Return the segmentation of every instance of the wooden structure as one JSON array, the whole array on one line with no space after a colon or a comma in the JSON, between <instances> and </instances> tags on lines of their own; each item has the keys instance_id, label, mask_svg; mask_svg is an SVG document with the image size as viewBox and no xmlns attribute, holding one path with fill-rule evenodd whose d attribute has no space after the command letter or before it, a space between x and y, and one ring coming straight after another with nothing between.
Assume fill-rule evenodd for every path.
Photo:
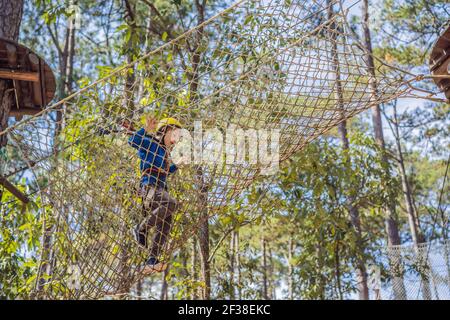
<instances>
[{"instance_id":1,"label":"wooden structure","mask_svg":"<svg viewBox=\"0 0 450 320\"><path fill-rule=\"evenodd\" d=\"M444 92L446 98L450 100L450 24L448 27L439 38L433 47L432 52L430 58L430 70L433 76L435 76L434 81L442 92Z\"/></svg>"},{"instance_id":2,"label":"wooden structure","mask_svg":"<svg viewBox=\"0 0 450 320\"><path fill-rule=\"evenodd\" d=\"M33 115L44 109L49 102L53 99L56 88L56 83L54 75L51 69L45 61L28 48L13 41L0 38L0 80L7 80L9 84L9 88L14 89L15 95L15 104L11 108L9 116L12 116L19 120L25 115ZM25 204L29 202L28 198L10 182L4 176L0 175L0 184L4 187Z\"/></svg>"},{"instance_id":3,"label":"wooden structure","mask_svg":"<svg viewBox=\"0 0 450 320\"><path fill-rule=\"evenodd\" d=\"M21 119L23 115L32 115L37 113L43 109L53 99L56 88L56 84L55 77L51 69L45 61L28 48L13 41L0 38L0 79L5 80L10 80L11 86L15 92L15 104L10 112L10 116L14 116L17 120Z\"/></svg>"}]
</instances>

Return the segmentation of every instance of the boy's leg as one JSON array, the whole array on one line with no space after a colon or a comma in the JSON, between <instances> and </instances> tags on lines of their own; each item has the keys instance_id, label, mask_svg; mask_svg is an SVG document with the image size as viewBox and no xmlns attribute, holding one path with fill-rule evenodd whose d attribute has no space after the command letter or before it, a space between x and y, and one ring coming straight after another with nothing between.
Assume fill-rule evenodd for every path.
<instances>
[{"instance_id":1,"label":"boy's leg","mask_svg":"<svg viewBox=\"0 0 450 320\"><path fill-rule=\"evenodd\" d=\"M155 209L147 220L147 227L156 226L156 232L154 236L150 252L150 256L143 271L144 274L152 273L156 271L163 271L167 268L167 264L160 262L158 258L169 234L172 224L172 217L177 208L176 200L171 197L168 192L162 189L158 189L155 193L155 201L158 201L159 207Z\"/></svg>"},{"instance_id":2,"label":"boy's leg","mask_svg":"<svg viewBox=\"0 0 450 320\"><path fill-rule=\"evenodd\" d=\"M148 229L154 225L155 220L153 211L159 207L158 203L155 198L155 188L152 186L145 185L142 190L142 216L145 218L139 223L138 227L139 231L143 233L147 233Z\"/></svg>"},{"instance_id":3,"label":"boy's leg","mask_svg":"<svg viewBox=\"0 0 450 320\"><path fill-rule=\"evenodd\" d=\"M177 208L177 203L175 199L171 197L167 191L163 189L159 189L155 192L155 196L159 201L159 207L153 211L152 217L148 220L150 224L156 226L156 230L155 234L153 238L152 246L150 252L151 257L158 258L164 245L166 241L172 225L173 214L174 214Z\"/></svg>"},{"instance_id":4,"label":"boy's leg","mask_svg":"<svg viewBox=\"0 0 450 320\"><path fill-rule=\"evenodd\" d=\"M143 220L135 227L134 231L136 240L142 247L147 248L147 236L149 227L154 226L153 210L158 207L156 201L153 199L155 191L153 186L143 186L140 192L142 199L142 214Z\"/></svg>"}]
</instances>

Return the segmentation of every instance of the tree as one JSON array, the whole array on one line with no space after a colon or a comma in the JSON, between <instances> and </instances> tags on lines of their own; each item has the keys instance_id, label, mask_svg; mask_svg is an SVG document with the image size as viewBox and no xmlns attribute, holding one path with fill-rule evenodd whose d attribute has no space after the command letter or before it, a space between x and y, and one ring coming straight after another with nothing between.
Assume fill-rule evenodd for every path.
<instances>
[{"instance_id":1,"label":"tree","mask_svg":"<svg viewBox=\"0 0 450 320\"><path fill-rule=\"evenodd\" d=\"M441 33L448 21L448 6L439 1L417 1L413 4L403 0L384 0L381 5L381 19L376 28L386 35L380 41L380 47L376 50L391 63L400 63L404 68L424 70L423 65L427 65L426 72L428 72L428 55L435 38ZM419 244L426 241L420 222L410 180L407 173L403 141L407 137L401 133L400 124L401 118L397 108L397 99L390 104L393 108L391 117L384 113L393 134L396 153L396 161L401 182L404 206L408 220L412 241L418 254L420 253ZM409 119L413 123L424 122L418 126L426 127L426 121L434 122L430 116L425 122L419 107L414 118ZM422 282L424 299L430 299L431 295L427 277L423 275ZM422 257L427 269L429 266L426 257ZM427 85L422 83L418 85L426 90ZM429 103L431 108L437 103Z\"/></svg>"},{"instance_id":2,"label":"tree","mask_svg":"<svg viewBox=\"0 0 450 320\"><path fill-rule=\"evenodd\" d=\"M41 1L33 10L37 9L43 12L45 26L58 57L58 85L57 100L63 99L73 90L74 84L74 64L76 37L76 30L77 26L75 21L78 17L79 12L76 11L77 5L76 0L72 5L59 7L58 10L53 10L52 1ZM49 277L53 274L54 254L52 251L52 243L55 231L54 227L50 221L51 214L49 214L43 235L41 254L43 259L49 263L43 263L40 267L38 274L40 275L38 292L42 290L45 283L44 277ZM53 149L58 153L59 145L59 136L63 127L64 114L66 105L62 104L56 109L55 126L53 134ZM64 28L65 32L61 40L58 32L61 27L61 20L65 20ZM27 11L27 14L34 14ZM57 213L56 216L62 213Z\"/></svg>"},{"instance_id":3,"label":"tree","mask_svg":"<svg viewBox=\"0 0 450 320\"><path fill-rule=\"evenodd\" d=\"M362 300L369 300L369 292L367 282L367 277L365 263L363 258L364 254L364 247L363 243L360 216L358 209L355 205L355 196L353 195L354 191L350 190L348 198L348 208L351 222L356 231L358 251L356 269L358 280L358 284L359 298ZM342 88L340 71L338 51L336 39L336 27L334 22L330 29L332 45L332 63L335 75L335 83L336 91L335 98L338 110L344 110L343 90ZM343 156L348 164L346 171L351 170L351 159L349 156L349 145L347 125L346 119L338 123L338 129L344 153ZM334 14L333 6L328 0L328 19L332 19ZM353 188L349 184L348 188Z\"/></svg>"},{"instance_id":4,"label":"tree","mask_svg":"<svg viewBox=\"0 0 450 320\"><path fill-rule=\"evenodd\" d=\"M18 40L23 11L23 0L2 0L0 3L0 38L3 38L15 41ZM7 128L9 113L15 102L14 97L14 90L7 90L10 86L10 81L0 79L0 132ZM6 145L7 142L5 134L0 137L0 149Z\"/></svg>"},{"instance_id":5,"label":"tree","mask_svg":"<svg viewBox=\"0 0 450 320\"><path fill-rule=\"evenodd\" d=\"M376 97L379 95L376 78L375 69L375 65L373 55L371 35L369 24L369 0L363 0L362 13L363 17L362 24L365 48L367 52L366 59L367 68L370 75L369 85L373 96ZM386 206L386 226L388 242L389 246L401 245L401 241L395 209L395 201L391 196ZM381 109L379 104L375 104L372 108L372 120L375 138L380 147L382 158L386 168L388 167L387 163L388 161L382 125ZM393 287L398 288L395 294L397 299L404 299L406 296L404 285L401 277L395 277L394 281L399 283ZM386 169L385 176L385 185L390 176L390 173Z\"/></svg>"}]
</instances>

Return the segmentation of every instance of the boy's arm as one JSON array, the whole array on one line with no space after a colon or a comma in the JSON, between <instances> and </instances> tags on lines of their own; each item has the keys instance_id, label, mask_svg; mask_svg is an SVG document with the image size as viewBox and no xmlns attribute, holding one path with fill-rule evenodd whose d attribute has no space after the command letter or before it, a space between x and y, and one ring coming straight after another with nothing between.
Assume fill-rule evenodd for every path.
<instances>
[{"instance_id":1,"label":"boy's arm","mask_svg":"<svg viewBox=\"0 0 450 320\"><path fill-rule=\"evenodd\" d=\"M132 135L131 136L128 140L128 143L133 147L137 149L142 148L148 148L149 146L149 142L148 140L144 140L143 138L145 135L145 129L143 128L141 128Z\"/></svg>"},{"instance_id":2,"label":"boy's arm","mask_svg":"<svg viewBox=\"0 0 450 320\"><path fill-rule=\"evenodd\" d=\"M136 132L132 134L128 141L131 146L139 150L141 148L147 149L150 147L150 143L146 138L144 141L143 137L146 135L152 138L154 137L149 133L153 132L157 125L156 118L149 116L146 118L146 122L145 127L141 128ZM134 129L131 123L127 120L125 120L122 125L123 126L130 131Z\"/></svg>"}]
</instances>

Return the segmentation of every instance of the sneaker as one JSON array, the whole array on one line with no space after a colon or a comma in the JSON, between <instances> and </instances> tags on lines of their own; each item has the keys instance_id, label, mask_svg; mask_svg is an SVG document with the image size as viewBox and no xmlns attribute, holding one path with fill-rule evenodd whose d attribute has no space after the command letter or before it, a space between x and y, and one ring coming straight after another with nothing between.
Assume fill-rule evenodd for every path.
<instances>
[{"instance_id":1,"label":"sneaker","mask_svg":"<svg viewBox=\"0 0 450 320\"><path fill-rule=\"evenodd\" d=\"M132 232L135 240L139 245L145 249L147 248L147 238L146 233L143 232L139 230L139 226L136 226L136 227L132 229Z\"/></svg>"},{"instance_id":2,"label":"sneaker","mask_svg":"<svg viewBox=\"0 0 450 320\"><path fill-rule=\"evenodd\" d=\"M159 260L153 257L150 257L147 261L142 271L143 274L146 275L151 274L155 272L161 272L167 269L168 265L165 263L160 262Z\"/></svg>"}]
</instances>

